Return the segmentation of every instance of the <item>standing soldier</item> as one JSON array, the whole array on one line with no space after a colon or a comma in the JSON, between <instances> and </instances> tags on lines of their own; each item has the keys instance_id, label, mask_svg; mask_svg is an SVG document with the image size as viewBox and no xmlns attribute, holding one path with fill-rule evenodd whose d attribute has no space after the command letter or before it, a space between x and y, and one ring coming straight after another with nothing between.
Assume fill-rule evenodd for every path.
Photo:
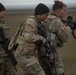
<instances>
[{"instance_id":1,"label":"standing soldier","mask_svg":"<svg viewBox=\"0 0 76 75\"><path fill-rule=\"evenodd\" d=\"M14 71L12 63L8 55L3 48L4 44L6 43L7 39L9 40L10 39L9 28L5 26L3 18L5 17L5 12L6 10L4 6L2 6L4 5L0 3L0 75L14 75Z\"/></svg>"},{"instance_id":2,"label":"standing soldier","mask_svg":"<svg viewBox=\"0 0 76 75\"><path fill-rule=\"evenodd\" d=\"M50 15L49 15L47 19L44 23L44 25L47 36L47 37L51 38L49 39L50 41L50 45L51 45L56 48L54 49L56 50L53 55L54 55L54 58L52 63L49 59L48 61L48 58L46 56L46 52L42 47L41 50L38 51L38 59L40 63L46 74L47 75L64 75L64 67L62 62L59 56L58 51L57 52L58 47L62 47L64 43L68 40L70 33L71 35L71 31L70 27L69 27L65 25L64 24L61 20L65 15L66 11L66 7L67 8L65 4L63 2L59 1L55 1L55 3L52 8L53 9L53 13Z\"/></svg>"},{"instance_id":3,"label":"standing soldier","mask_svg":"<svg viewBox=\"0 0 76 75\"><path fill-rule=\"evenodd\" d=\"M37 49L38 49L38 47L36 43L36 42L41 41L44 43L46 42L46 40L42 35L41 37L38 33L38 26L42 24L40 23L45 20L47 17L49 12L49 8L45 5L41 3L36 6L34 16L31 16L25 19L24 24L23 22L22 26L19 27L22 27L18 29L22 29L18 31L17 36L19 32L19 35L16 42L18 45L18 46L15 52L15 56L19 67L20 67L21 70L19 71L21 75L45 75L45 74L38 61L35 57L35 55L34 50ZM10 43L9 46L11 46ZM16 38L16 35L15 36Z\"/></svg>"}]
</instances>

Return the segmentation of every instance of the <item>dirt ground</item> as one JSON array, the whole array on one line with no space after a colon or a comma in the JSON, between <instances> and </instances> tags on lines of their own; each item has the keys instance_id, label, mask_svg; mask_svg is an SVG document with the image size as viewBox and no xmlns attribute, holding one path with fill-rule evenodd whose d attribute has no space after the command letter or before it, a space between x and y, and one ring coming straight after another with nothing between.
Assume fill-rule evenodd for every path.
<instances>
[{"instance_id":1,"label":"dirt ground","mask_svg":"<svg viewBox=\"0 0 76 75\"><path fill-rule=\"evenodd\" d=\"M71 34L71 37L68 41L68 42L64 44L64 47L60 48L59 49L60 56L64 64L65 70L65 75L76 75L76 38L75 40ZM6 24L11 27L11 31L12 35L13 37L13 35L16 31L18 26L23 22L23 19L29 15L32 15L30 14L10 14L12 15L7 15L5 19ZM68 13L67 16L70 15L74 17L74 20L76 20L76 13L72 12L73 13ZM76 34L76 33L75 32L75 34Z\"/></svg>"},{"instance_id":2,"label":"dirt ground","mask_svg":"<svg viewBox=\"0 0 76 75\"><path fill-rule=\"evenodd\" d=\"M65 47L60 48L59 51L61 57L64 64L65 70L65 75L76 75L76 50L75 52L76 48L76 45L75 47L76 41L76 39L72 38L74 37L71 37L68 42L63 46Z\"/></svg>"}]
</instances>

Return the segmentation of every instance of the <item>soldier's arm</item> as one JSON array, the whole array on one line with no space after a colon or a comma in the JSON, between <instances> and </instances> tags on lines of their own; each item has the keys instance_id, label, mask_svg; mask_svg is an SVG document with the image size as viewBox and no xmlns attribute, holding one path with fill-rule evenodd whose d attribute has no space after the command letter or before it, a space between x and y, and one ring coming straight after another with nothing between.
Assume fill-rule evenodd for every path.
<instances>
[{"instance_id":1,"label":"soldier's arm","mask_svg":"<svg viewBox=\"0 0 76 75\"><path fill-rule=\"evenodd\" d=\"M66 42L70 35L71 35L71 31L70 27L66 26L62 23L63 22L59 20L55 20L55 22L53 24L53 30L55 30L57 35L62 41Z\"/></svg>"},{"instance_id":2,"label":"soldier's arm","mask_svg":"<svg viewBox=\"0 0 76 75\"><path fill-rule=\"evenodd\" d=\"M36 26L37 24L34 19L30 18L32 19L29 19L26 21L24 27L25 25L23 35L26 41L31 42L35 42L39 40L43 40L43 37L37 34L37 27Z\"/></svg>"}]
</instances>

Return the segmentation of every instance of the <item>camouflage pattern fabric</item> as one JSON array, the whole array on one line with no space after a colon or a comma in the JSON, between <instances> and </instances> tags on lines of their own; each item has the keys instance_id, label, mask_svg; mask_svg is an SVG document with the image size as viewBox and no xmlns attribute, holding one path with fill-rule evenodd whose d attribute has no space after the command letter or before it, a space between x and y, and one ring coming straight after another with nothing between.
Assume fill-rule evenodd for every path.
<instances>
[{"instance_id":1,"label":"camouflage pattern fabric","mask_svg":"<svg viewBox=\"0 0 76 75\"><path fill-rule=\"evenodd\" d=\"M37 49L37 46L35 42L39 40L42 40L43 37L37 34L37 25L38 25L35 17L34 16L30 17L25 21L25 22L22 28L22 31L21 36L20 34L17 40L18 46L15 52L14 53L15 56L18 63L17 66L21 68L20 69L19 72L18 70L16 74L27 75L45 75L45 74L38 61L35 57L34 52L35 49Z\"/></svg>"},{"instance_id":2,"label":"camouflage pattern fabric","mask_svg":"<svg viewBox=\"0 0 76 75\"><path fill-rule=\"evenodd\" d=\"M13 71L15 71L12 63L10 59L11 58L9 58L7 53L5 53L4 48L3 50L1 43L0 46L0 75L15 75L15 72ZM1 20L0 23L0 28L1 26L4 30L4 33L6 38L10 38L11 37L9 29L9 27L6 27L3 20ZM0 38L0 43L2 40L0 36Z\"/></svg>"},{"instance_id":3,"label":"camouflage pattern fabric","mask_svg":"<svg viewBox=\"0 0 76 75\"><path fill-rule=\"evenodd\" d=\"M45 75L45 74L39 63L35 57L34 55L23 55L21 56L17 58L16 58L18 63L17 66L19 69L20 67L20 70L18 69L16 74L27 75Z\"/></svg>"},{"instance_id":4,"label":"camouflage pattern fabric","mask_svg":"<svg viewBox=\"0 0 76 75\"><path fill-rule=\"evenodd\" d=\"M12 64L10 59L8 58L10 57L5 56L7 57L1 57L0 60L0 75L15 75L15 71L14 73L15 70L13 65Z\"/></svg>"},{"instance_id":5,"label":"camouflage pattern fabric","mask_svg":"<svg viewBox=\"0 0 76 75\"><path fill-rule=\"evenodd\" d=\"M48 58L46 56L46 51L43 47L39 48L42 49L38 51L37 54L39 62L44 70L46 74L47 75L63 75L64 71L64 66L59 56L59 54L57 50L58 49L58 42L59 44L61 46L63 46L64 42L65 42L66 42L71 34L71 29L69 27L65 27L65 29L63 30L61 29L62 25L63 27L64 25L61 21L59 17L53 15L49 15L47 19L43 22L45 28L46 34L46 36L50 38L50 43L56 47L56 52L54 53L55 55L55 63L54 63L52 68L51 66L53 65L50 64L50 60L48 60ZM63 42L61 43L59 43L60 42L60 38ZM57 34L54 34L55 33Z\"/></svg>"},{"instance_id":6,"label":"camouflage pattern fabric","mask_svg":"<svg viewBox=\"0 0 76 75\"><path fill-rule=\"evenodd\" d=\"M56 75L57 74L60 75L64 73L64 66L60 58L58 52L55 52L55 60L54 60L55 62L52 64L50 63L50 60L46 56L44 56L45 52L41 49L40 51L38 51L38 55L37 56L38 56L38 60L45 72L46 73L46 75L51 75L52 74L52 75ZM40 55L40 54L42 54ZM43 52L43 53L42 52ZM44 54L43 53L44 53ZM42 55L42 56L41 56Z\"/></svg>"}]
</instances>

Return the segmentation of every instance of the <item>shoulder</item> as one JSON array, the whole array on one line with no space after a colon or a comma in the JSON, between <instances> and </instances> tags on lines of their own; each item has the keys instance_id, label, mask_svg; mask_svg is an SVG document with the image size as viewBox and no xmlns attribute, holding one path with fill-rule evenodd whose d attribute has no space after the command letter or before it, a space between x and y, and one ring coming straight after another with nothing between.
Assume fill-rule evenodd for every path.
<instances>
[{"instance_id":1,"label":"shoulder","mask_svg":"<svg viewBox=\"0 0 76 75\"><path fill-rule=\"evenodd\" d=\"M35 17L34 16L30 16L26 19L26 23L35 22Z\"/></svg>"},{"instance_id":2,"label":"shoulder","mask_svg":"<svg viewBox=\"0 0 76 75\"><path fill-rule=\"evenodd\" d=\"M55 16L51 16L51 20L52 18L51 23L58 24L63 24L63 23L60 18Z\"/></svg>"},{"instance_id":3,"label":"shoulder","mask_svg":"<svg viewBox=\"0 0 76 75\"><path fill-rule=\"evenodd\" d=\"M56 17L51 21L49 26L55 27L56 28L60 28L61 26L65 26L64 25L60 18L58 17Z\"/></svg>"},{"instance_id":4,"label":"shoulder","mask_svg":"<svg viewBox=\"0 0 76 75\"><path fill-rule=\"evenodd\" d=\"M36 23L35 18L34 16L31 16L27 18L25 22L26 24L27 25L31 25L29 26L35 27Z\"/></svg>"},{"instance_id":5,"label":"shoulder","mask_svg":"<svg viewBox=\"0 0 76 75\"><path fill-rule=\"evenodd\" d=\"M53 15L50 15L49 14L48 19L53 19L57 18L57 17Z\"/></svg>"},{"instance_id":6,"label":"shoulder","mask_svg":"<svg viewBox=\"0 0 76 75\"><path fill-rule=\"evenodd\" d=\"M53 19L57 19L55 18L57 17L50 15L49 14L45 21L42 22L45 23L50 24Z\"/></svg>"},{"instance_id":7,"label":"shoulder","mask_svg":"<svg viewBox=\"0 0 76 75\"><path fill-rule=\"evenodd\" d=\"M55 23L59 22L57 23L61 22L60 18L57 17L53 15L49 15L45 21L46 22L51 22L49 23L54 22L54 23L57 22Z\"/></svg>"}]
</instances>

